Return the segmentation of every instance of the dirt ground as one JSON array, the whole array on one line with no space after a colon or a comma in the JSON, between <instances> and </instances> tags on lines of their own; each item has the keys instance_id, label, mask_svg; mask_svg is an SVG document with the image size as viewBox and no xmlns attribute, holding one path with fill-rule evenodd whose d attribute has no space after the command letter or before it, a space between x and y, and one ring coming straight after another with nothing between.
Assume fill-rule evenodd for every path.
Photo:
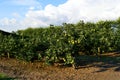
<instances>
[{"instance_id":1,"label":"dirt ground","mask_svg":"<svg viewBox=\"0 0 120 80\"><path fill-rule=\"evenodd\" d=\"M110 62L103 63L105 62L95 62L88 65L82 66L81 66L77 69L75 69L71 67L65 67L51 66L47 66L42 63L38 62L30 63L26 63L22 61L11 59L1 58L0 61L0 73L4 73L8 75L9 77L16 78L19 80L120 80L120 63L118 62L114 63ZM109 56L111 56L110 54ZM114 56L113 54L112 56Z\"/></svg>"}]
</instances>

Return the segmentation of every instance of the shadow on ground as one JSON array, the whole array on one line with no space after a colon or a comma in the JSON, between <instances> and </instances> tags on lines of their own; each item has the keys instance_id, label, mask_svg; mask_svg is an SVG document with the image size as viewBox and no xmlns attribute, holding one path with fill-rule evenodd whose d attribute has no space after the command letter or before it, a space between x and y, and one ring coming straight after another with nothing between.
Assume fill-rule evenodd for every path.
<instances>
[{"instance_id":1,"label":"shadow on ground","mask_svg":"<svg viewBox=\"0 0 120 80\"><path fill-rule=\"evenodd\" d=\"M93 56L83 55L76 57L76 60L75 60L78 67L77 68L77 69L81 68L85 66L86 67L96 67L100 68L99 71L95 71L98 72L103 72L109 70L111 68L115 69L113 70L116 71L120 72L120 53L114 53L110 54L97 56Z\"/></svg>"}]
</instances>

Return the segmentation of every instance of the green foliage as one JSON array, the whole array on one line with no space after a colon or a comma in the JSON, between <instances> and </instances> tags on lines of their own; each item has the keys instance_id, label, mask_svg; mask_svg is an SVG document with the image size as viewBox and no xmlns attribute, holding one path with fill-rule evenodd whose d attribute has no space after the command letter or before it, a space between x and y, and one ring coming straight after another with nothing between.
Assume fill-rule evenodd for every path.
<instances>
[{"instance_id":1,"label":"green foliage","mask_svg":"<svg viewBox=\"0 0 120 80\"><path fill-rule=\"evenodd\" d=\"M85 54L83 55L97 55L107 52L119 50L120 46L120 35L119 37L120 31L120 25L119 20L115 20L117 21L100 21L96 23L89 22L85 23L84 21L81 21L76 24L70 24L64 23L63 26L52 26L45 28L38 28L32 29L34 28L29 28L25 30L20 30L16 32L13 34L18 36L0 34L0 56L2 57L15 58L24 60L29 61L39 60L40 61L44 61L48 64L52 64L56 62L62 62L65 64L74 64L76 59L75 60L76 56L80 55L79 53L81 52Z\"/></svg>"}]
</instances>

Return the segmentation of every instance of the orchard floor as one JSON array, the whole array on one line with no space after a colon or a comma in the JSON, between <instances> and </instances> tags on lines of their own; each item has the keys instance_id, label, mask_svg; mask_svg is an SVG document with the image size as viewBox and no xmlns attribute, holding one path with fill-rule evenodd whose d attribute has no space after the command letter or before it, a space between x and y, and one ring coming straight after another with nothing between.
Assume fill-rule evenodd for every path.
<instances>
[{"instance_id":1,"label":"orchard floor","mask_svg":"<svg viewBox=\"0 0 120 80\"><path fill-rule=\"evenodd\" d=\"M106 60L106 61L98 60L100 61L93 61L87 64L79 66L78 69L75 69L71 67L65 67L51 66L47 66L42 63L38 62L30 63L26 63L22 61L11 59L1 58L0 61L0 73L4 73L8 75L9 77L16 78L18 80L120 80L120 54L112 53L105 55L102 56L108 57L107 60L106 59L99 57L102 59ZM113 60L114 59L116 60Z\"/></svg>"}]
</instances>

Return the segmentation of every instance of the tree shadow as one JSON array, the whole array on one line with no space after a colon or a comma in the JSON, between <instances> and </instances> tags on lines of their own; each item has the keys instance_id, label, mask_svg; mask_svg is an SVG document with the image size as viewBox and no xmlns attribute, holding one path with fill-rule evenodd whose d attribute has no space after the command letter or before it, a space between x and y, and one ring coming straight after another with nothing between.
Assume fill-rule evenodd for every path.
<instances>
[{"instance_id":1,"label":"tree shadow","mask_svg":"<svg viewBox=\"0 0 120 80\"><path fill-rule=\"evenodd\" d=\"M75 69L79 69L83 67L94 67L99 68L99 70L94 72L103 72L109 70L111 68L113 68L114 71L120 71L120 54L118 53L116 53L112 55L107 55L95 56L81 55L77 57L76 58L75 62L76 61L75 63L77 64L77 68Z\"/></svg>"},{"instance_id":2,"label":"tree shadow","mask_svg":"<svg viewBox=\"0 0 120 80\"><path fill-rule=\"evenodd\" d=\"M95 72L103 72L109 70L107 69L101 69L97 71Z\"/></svg>"},{"instance_id":3,"label":"tree shadow","mask_svg":"<svg viewBox=\"0 0 120 80\"><path fill-rule=\"evenodd\" d=\"M120 67L118 67L114 70L116 71L120 71Z\"/></svg>"}]
</instances>

